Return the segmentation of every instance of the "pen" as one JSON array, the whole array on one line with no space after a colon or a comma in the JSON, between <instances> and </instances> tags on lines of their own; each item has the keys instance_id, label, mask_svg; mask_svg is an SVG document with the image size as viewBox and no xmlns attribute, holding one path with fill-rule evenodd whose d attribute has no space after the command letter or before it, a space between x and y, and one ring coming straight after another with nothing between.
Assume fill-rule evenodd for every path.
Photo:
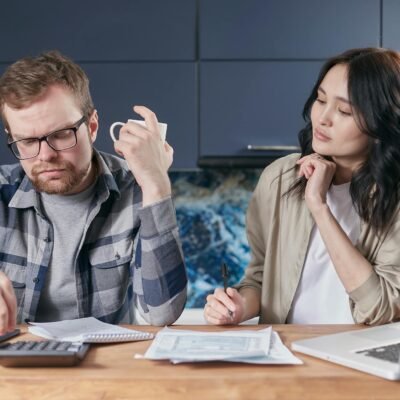
<instances>
[{"instance_id":1,"label":"pen","mask_svg":"<svg viewBox=\"0 0 400 400\"><path fill-rule=\"evenodd\" d=\"M227 266L225 262L223 262L221 266L221 272L223 280L224 292L226 293L228 285L228 276L229 278ZM230 317L232 317L233 314L231 310L228 310L229 312Z\"/></svg>"}]
</instances>

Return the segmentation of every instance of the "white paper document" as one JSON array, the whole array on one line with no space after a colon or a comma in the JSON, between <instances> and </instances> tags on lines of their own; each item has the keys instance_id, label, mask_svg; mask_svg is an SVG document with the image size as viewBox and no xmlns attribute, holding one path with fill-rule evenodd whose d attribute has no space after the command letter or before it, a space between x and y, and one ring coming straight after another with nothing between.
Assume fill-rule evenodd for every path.
<instances>
[{"instance_id":1,"label":"white paper document","mask_svg":"<svg viewBox=\"0 0 400 400\"><path fill-rule=\"evenodd\" d=\"M158 332L153 342L145 354L143 358L155 360L161 360L165 359L169 360L173 363L192 362L222 361L263 364L301 364L302 362L294 356L281 342L278 334L270 328L259 330L247 330L212 332L203 332L165 328Z\"/></svg>"},{"instance_id":2,"label":"white paper document","mask_svg":"<svg viewBox=\"0 0 400 400\"><path fill-rule=\"evenodd\" d=\"M304 363L300 359L294 356L291 352L282 342L279 335L276 331L272 331L271 335L270 348L268 355L265 357L254 357L248 360L240 360L242 359L234 360L230 360L228 361L242 362L246 362L256 364L288 364L299 365Z\"/></svg>"},{"instance_id":3,"label":"white paper document","mask_svg":"<svg viewBox=\"0 0 400 400\"><path fill-rule=\"evenodd\" d=\"M133 341L153 339L154 335L150 333L125 328L103 322L93 317L44 323L29 322L29 332L36 335L52 340L78 342L94 343L113 342Z\"/></svg>"}]
</instances>

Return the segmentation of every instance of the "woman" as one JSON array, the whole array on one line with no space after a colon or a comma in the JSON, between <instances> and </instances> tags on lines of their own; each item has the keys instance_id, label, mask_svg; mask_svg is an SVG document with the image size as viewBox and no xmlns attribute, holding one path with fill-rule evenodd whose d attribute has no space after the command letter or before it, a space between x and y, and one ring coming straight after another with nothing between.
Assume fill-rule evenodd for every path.
<instances>
[{"instance_id":1,"label":"woman","mask_svg":"<svg viewBox=\"0 0 400 400\"><path fill-rule=\"evenodd\" d=\"M265 169L255 190L247 214L247 231L252 257L243 279L236 288L216 289L213 295L208 295L204 313L206 320L213 324L236 324L253 317L260 316L260 323L351 323L382 324L400 318L400 225L399 202L400 168L400 54L380 47L350 50L327 61L323 67L302 113L307 125L299 134L302 155L295 154L279 159Z\"/></svg>"}]
</instances>

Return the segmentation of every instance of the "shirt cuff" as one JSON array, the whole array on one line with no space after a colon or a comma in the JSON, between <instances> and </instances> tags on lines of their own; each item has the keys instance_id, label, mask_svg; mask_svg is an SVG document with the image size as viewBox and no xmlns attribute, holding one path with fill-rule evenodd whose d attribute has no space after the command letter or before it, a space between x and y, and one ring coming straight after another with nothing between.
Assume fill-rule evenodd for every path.
<instances>
[{"instance_id":1,"label":"shirt cuff","mask_svg":"<svg viewBox=\"0 0 400 400\"><path fill-rule=\"evenodd\" d=\"M378 276L374 271L369 278L360 286L349 293L349 297L357 304L357 308L363 313L368 313L373 308L374 308L380 295L380 281Z\"/></svg>"},{"instance_id":2,"label":"shirt cuff","mask_svg":"<svg viewBox=\"0 0 400 400\"><path fill-rule=\"evenodd\" d=\"M139 217L141 221L141 235L144 237L152 237L174 229L177 225L175 208L171 196L157 202L139 209Z\"/></svg>"}]
</instances>

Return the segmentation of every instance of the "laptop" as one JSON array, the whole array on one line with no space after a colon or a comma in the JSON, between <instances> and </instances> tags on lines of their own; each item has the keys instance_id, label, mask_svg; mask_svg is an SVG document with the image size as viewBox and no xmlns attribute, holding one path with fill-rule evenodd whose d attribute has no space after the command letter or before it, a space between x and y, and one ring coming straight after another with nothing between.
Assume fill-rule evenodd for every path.
<instances>
[{"instance_id":1,"label":"laptop","mask_svg":"<svg viewBox=\"0 0 400 400\"><path fill-rule=\"evenodd\" d=\"M358 330L326 335L313 338L294 341L291 346L292 350L323 359L381 377L391 380L400 380L400 322Z\"/></svg>"}]
</instances>

